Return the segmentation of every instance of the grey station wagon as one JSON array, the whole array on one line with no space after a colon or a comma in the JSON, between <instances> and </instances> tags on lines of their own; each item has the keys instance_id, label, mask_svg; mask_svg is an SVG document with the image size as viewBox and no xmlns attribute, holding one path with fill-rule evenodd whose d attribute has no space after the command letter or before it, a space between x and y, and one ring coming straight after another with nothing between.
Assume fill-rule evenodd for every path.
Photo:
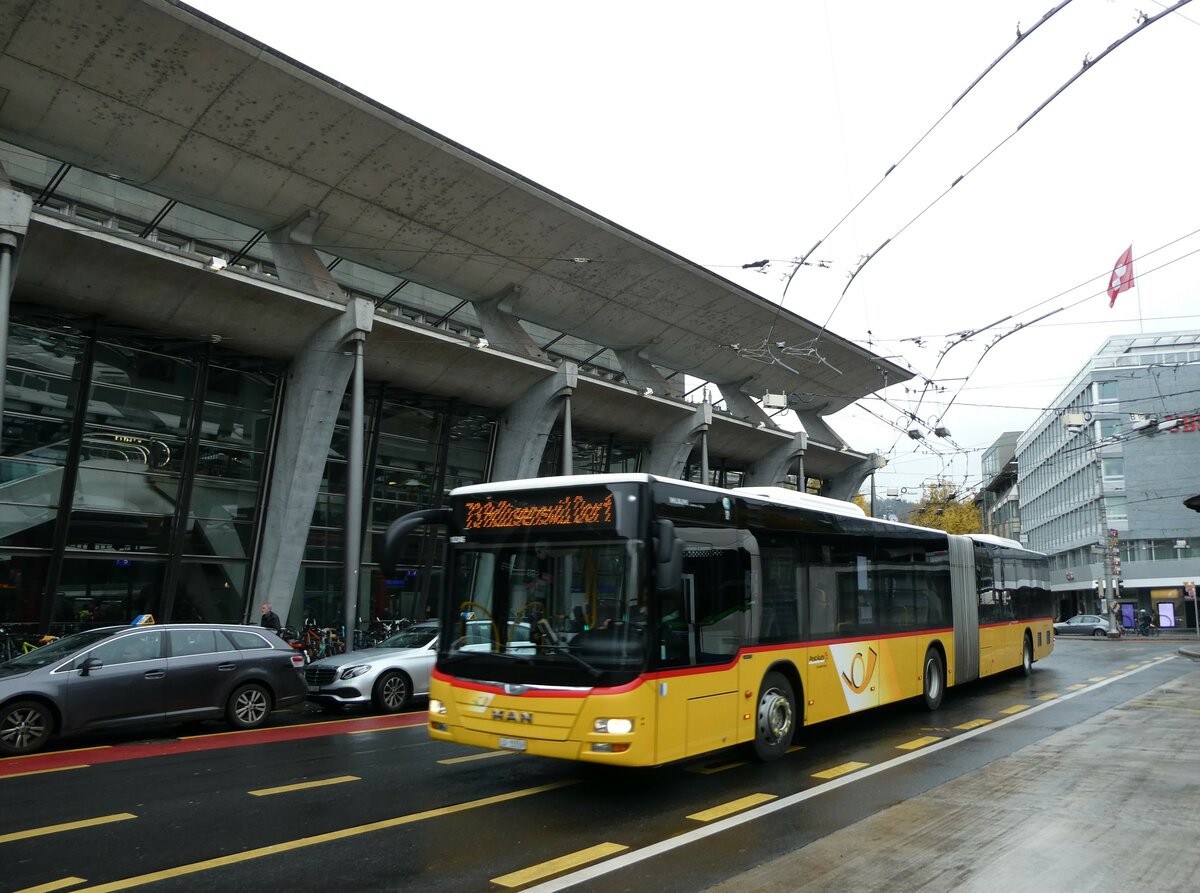
<instances>
[{"instance_id":1,"label":"grey station wagon","mask_svg":"<svg viewBox=\"0 0 1200 893\"><path fill-rule=\"evenodd\" d=\"M52 736L146 724L224 718L237 729L253 729L263 724L273 709L301 702L306 695L302 655L270 631L251 626L204 624L166 624L150 626L97 628L64 637L0 665L0 754L25 754L41 748Z\"/></svg>"}]
</instances>

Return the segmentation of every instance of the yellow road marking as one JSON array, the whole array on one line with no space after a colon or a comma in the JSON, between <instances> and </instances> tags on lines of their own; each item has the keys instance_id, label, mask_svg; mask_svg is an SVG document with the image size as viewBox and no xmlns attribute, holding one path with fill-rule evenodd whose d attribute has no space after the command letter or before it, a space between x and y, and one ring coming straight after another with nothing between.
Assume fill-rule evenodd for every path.
<instances>
[{"instance_id":1,"label":"yellow road marking","mask_svg":"<svg viewBox=\"0 0 1200 893\"><path fill-rule=\"evenodd\" d=\"M689 767L688 771L699 774L709 775L735 768L747 765L746 761L737 761L735 762L720 764L709 764L693 767Z\"/></svg>"},{"instance_id":2,"label":"yellow road marking","mask_svg":"<svg viewBox=\"0 0 1200 893\"><path fill-rule=\"evenodd\" d=\"M84 878L69 877L36 886L23 889L15 893L50 893L86 882Z\"/></svg>"},{"instance_id":3,"label":"yellow road marking","mask_svg":"<svg viewBox=\"0 0 1200 893\"><path fill-rule=\"evenodd\" d=\"M357 776L348 775L307 782L299 783L271 788L247 791L251 796L267 796L326 786L360 780Z\"/></svg>"},{"instance_id":4,"label":"yellow road marking","mask_svg":"<svg viewBox=\"0 0 1200 893\"><path fill-rule=\"evenodd\" d=\"M485 759L513 755L518 752L512 751L490 751L482 753L447 759L436 761L441 765L452 765Z\"/></svg>"},{"instance_id":5,"label":"yellow road marking","mask_svg":"<svg viewBox=\"0 0 1200 893\"><path fill-rule=\"evenodd\" d=\"M1088 687L1083 683L1078 683L1068 686L1068 690L1073 691Z\"/></svg>"},{"instance_id":6,"label":"yellow road marking","mask_svg":"<svg viewBox=\"0 0 1200 893\"><path fill-rule=\"evenodd\" d=\"M251 734L264 731L261 727L257 729L233 730L200 734L180 737L180 741ZM369 722L377 720L378 716L371 715L359 718L337 718L310 723L308 725L317 726L329 723L358 723ZM411 728L415 726L393 726L379 729L360 730L364 731L382 731L397 728ZM407 711L403 713L393 714L397 717L414 714L422 711Z\"/></svg>"},{"instance_id":7,"label":"yellow road marking","mask_svg":"<svg viewBox=\"0 0 1200 893\"><path fill-rule=\"evenodd\" d=\"M850 762L813 774L813 777L825 779L832 779L868 766L871 764L860 762Z\"/></svg>"},{"instance_id":8,"label":"yellow road marking","mask_svg":"<svg viewBox=\"0 0 1200 893\"><path fill-rule=\"evenodd\" d=\"M966 731L977 728L991 723L993 721L989 719L976 719L955 726L954 729Z\"/></svg>"},{"instance_id":9,"label":"yellow road marking","mask_svg":"<svg viewBox=\"0 0 1200 893\"><path fill-rule=\"evenodd\" d=\"M1014 705L999 711L1001 713L1007 715L1012 715L1029 709L1029 705L1023 704L1017 704L1019 705Z\"/></svg>"},{"instance_id":10,"label":"yellow road marking","mask_svg":"<svg viewBox=\"0 0 1200 893\"><path fill-rule=\"evenodd\" d=\"M1136 669L1141 665L1137 663L1133 664L1128 665L1124 668L1127 670L1132 670Z\"/></svg>"},{"instance_id":11,"label":"yellow road marking","mask_svg":"<svg viewBox=\"0 0 1200 893\"><path fill-rule=\"evenodd\" d=\"M800 745L792 745L787 749L786 753L793 753L804 749L804 746Z\"/></svg>"},{"instance_id":12,"label":"yellow road marking","mask_svg":"<svg viewBox=\"0 0 1200 893\"><path fill-rule=\"evenodd\" d=\"M0 843L5 843L74 830L102 825L136 818L137 816L127 813L120 813L105 816L31 829L23 831L0 835Z\"/></svg>"},{"instance_id":13,"label":"yellow road marking","mask_svg":"<svg viewBox=\"0 0 1200 893\"><path fill-rule=\"evenodd\" d=\"M776 795L761 793L756 793L712 808L688 815L687 818L695 821L706 822L732 814L775 799Z\"/></svg>"},{"instance_id":14,"label":"yellow road marking","mask_svg":"<svg viewBox=\"0 0 1200 893\"><path fill-rule=\"evenodd\" d=\"M628 846L612 843L605 843L557 858L526 869L491 879L493 884L506 887L522 886L547 876L564 872L571 869L626 850Z\"/></svg>"},{"instance_id":15,"label":"yellow road marking","mask_svg":"<svg viewBox=\"0 0 1200 893\"><path fill-rule=\"evenodd\" d=\"M1093 677L1089 677L1088 682L1096 682L1103 681L1110 677L1104 676L1097 676Z\"/></svg>"},{"instance_id":16,"label":"yellow road marking","mask_svg":"<svg viewBox=\"0 0 1200 893\"><path fill-rule=\"evenodd\" d=\"M301 849L307 847L336 841L496 804L562 788L579 783L573 779L544 785L402 816L307 837L282 842L237 853L105 883L83 889L76 893L109 893L113 891L124 890L148 884Z\"/></svg>"},{"instance_id":17,"label":"yellow road marking","mask_svg":"<svg viewBox=\"0 0 1200 893\"><path fill-rule=\"evenodd\" d=\"M1042 701L1048 701L1056 699L1060 697L1058 693L1048 693L1038 697L1037 700Z\"/></svg>"},{"instance_id":18,"label":"yellow road marking","mask_svg":"<svg viewBox=\"0 0 1200 893\"><path fill-rule=\"evenodd\" d=\"M73 765L14 773L8 773L0 776L0 780L12 778L43 774L85 768L89 768L89 764L80 764L78 765Z\"/></svg>"},{"instance_id":19,"label":"yellow road marking","mask_svg":"<svg viewBox=\"0 0 1200 893\"><path fill-rule=\"evenodd\" d=\"M897 746L897 749L908 750L914 750L942 740L941 738L932 736L925 736L905 743Z\"/></svg>"}]
</instances>

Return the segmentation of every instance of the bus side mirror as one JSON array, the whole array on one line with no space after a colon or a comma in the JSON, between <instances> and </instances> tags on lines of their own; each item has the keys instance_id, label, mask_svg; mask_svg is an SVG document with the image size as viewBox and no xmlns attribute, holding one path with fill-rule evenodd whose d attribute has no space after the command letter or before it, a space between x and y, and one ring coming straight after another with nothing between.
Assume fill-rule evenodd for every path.
<instances>
[{"instance_id":1,"label":"bus side mirror","mask_svg":"<svg viewBox=\"0 0 1200 893\"><path fill-rule=\"evenodd\" d=\"M655 541L655 585L658 592L677 590L681 584L682 572L683 542L676 537L673 523L668 520L658 520Z\"/></svg>"},{"instance_id":2,"label":"bus side mirror","mask_svg":"<svg viewBox=\"0 0 1200 893\"><path fill-rule=\"evenodd\" d=\"M381 569L387 578L392 575L401 541L415 529L427 523L439 524L449 526L451 519L451 511L448 507L415 511L407 514L392 522L386 530L384 536L382 555L378 557Z\"/></svg>"}]
</instances>

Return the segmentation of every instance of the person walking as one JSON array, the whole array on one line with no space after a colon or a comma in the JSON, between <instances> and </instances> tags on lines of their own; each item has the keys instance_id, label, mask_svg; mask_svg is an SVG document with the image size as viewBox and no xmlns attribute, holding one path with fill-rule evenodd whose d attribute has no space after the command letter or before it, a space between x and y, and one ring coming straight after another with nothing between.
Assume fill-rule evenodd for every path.
<instances>
[{"instance_id":1,"label":"person walking","mask_svg":"<svg viewBox=\"0 0 1200 893\"><path fill-rule=\"evenodd\" d=\"M272 630L277 634L281 631L282 625L279 617L272 609L270 603L263 603L261 606L261 626Z\"/></svg>"}]
</instances>

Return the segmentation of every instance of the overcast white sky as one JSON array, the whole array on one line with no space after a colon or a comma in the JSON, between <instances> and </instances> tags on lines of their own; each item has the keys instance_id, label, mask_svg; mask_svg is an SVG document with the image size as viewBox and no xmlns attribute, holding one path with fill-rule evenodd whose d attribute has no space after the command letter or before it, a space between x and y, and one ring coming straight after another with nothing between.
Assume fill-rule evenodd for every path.
<instances>
[{"instance_id":1,"label":"overcast white sky","mask_svg":"<svg viewBox=\"0 0 1200 893\"><path fill-rule=\"evenodd\" d=\"M386 2L382 0L192 0L200 10L659 244L777 301L789 260L808 252L901 158L1022 30L1029 31L1059 0L919 0L683 2ZM785 307L912 368L935 386L917 403L922 378L832 417L833 426L858 450L882 452L890 459L876 486L911 489L941 475L968 487L979 484L979 455L1004 431L1028 428L1108 335L1196 328L1200 323L1200 102L1200 2L1153 24L1097 63L1015 135L1016 127L1082 67L1135 27L1139 11L1154 16L1170 5L1146 0L1075 0L1029 36L970 93L809 259L830 264L801 268L786 296ZM1137 284L1110 309L1105 289L1116 259L1132 243ZM949 427L953 440L921 445L901 433L913 422ZM1011 314L1015 318L961 343L939 360L953 333L980 328ZM984 349L1017 324L1064 306L1064 311ZM850 271L889 237L840 299ZM741 270L742 263L772 258L766 273ZM1191 396L1170 411L1197 410Z\"/></svg>"}]
</instances>

